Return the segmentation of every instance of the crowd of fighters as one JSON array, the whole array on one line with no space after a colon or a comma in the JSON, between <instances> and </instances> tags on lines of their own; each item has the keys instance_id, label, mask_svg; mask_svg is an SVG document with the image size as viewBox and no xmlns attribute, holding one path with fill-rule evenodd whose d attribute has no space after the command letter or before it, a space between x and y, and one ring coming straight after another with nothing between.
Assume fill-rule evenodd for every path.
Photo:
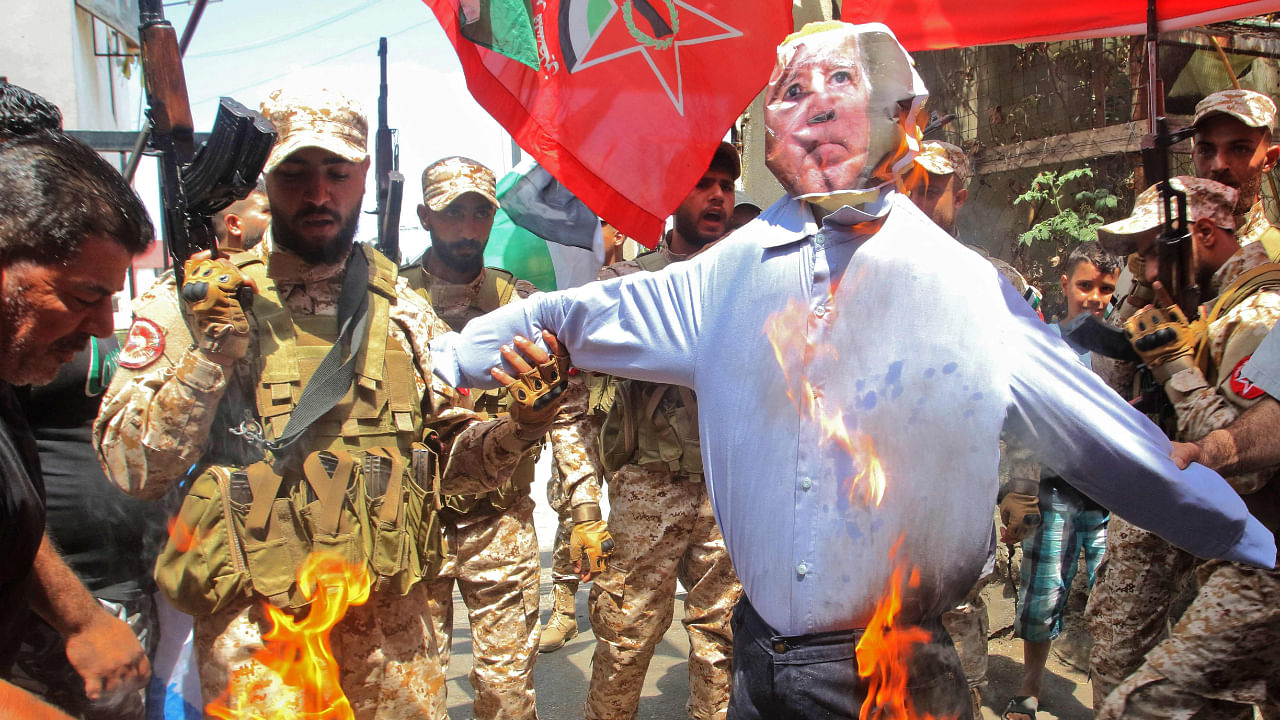
<instances>
[{"instance_id":1,"label":"crowd of fighters","mask_svg":"<svg viewBox=\"0 0 1280 720\"><path fill-rule=\"evenodd\" d=\"M581 291L548 294L482 259L500 202L493 171L466 157L447 157L424 168L418 216L432 243L420 259L399 267L355 238L369 168L367 116L341 91L273 92L260 108L279 133L258 189L214 218L222 255L199 254L140 296L115 371L96 361L111 330L111 297L154 234L143 207L116 171L60 129L56 109L7 84L0 126L0 379L3 383L0 615L0 706L12 717L136 717L154 638L148 566L129 569L131 592L68 549L73 573L53 547L71 544L84 503L85 464L65 480L44 479L74 443L101 472L103 487L167 504L122 505L124 494L100 502L122 510L88 546L115 545L161 533L154 581L172 605L194 617L194 655L205 699L263 715L302 716L314 700L261 663L266 602L301 617L311 602L295 575L308 553L325 548L369 569L374 591L332 631L344 692L358 718L445 717L455 590L468 611L475 718L537 718L532 666L577 636L576 592L590 580L589 615L596 642L584 712L589 720L634 718L649 661L672 620L678 582L685 590L683 621L689 636L689 718L857 718L864 690L851 650L867 620L856 600L837 608L819 592L877 596L877 565L841 577L820 548L792 560L802 534L837 545L828 517L853 511L820 492L829 477L809 469L809 431L776 424L746 397L788 395L725 360L777 367L726 331L734 317L761 334L770 268L803 276L810 321L843 349L837 316L870 325L878 304L842 314L821 302L847 290L867 294L913 264L920 293L956 310L932 320L962 338L965 312L996 316L1042 353L1024 361L1070 380L1054 399L1038 398L1032 372L984 359L981 370L937 364L984 387L1008 387L1038 435L1067 437L1047 449L1006 427L999 496L994 455L1008 392L990 421L970 419L985 453L957 473L921 524L962 528L932 575L923 549L924 589L907 618L930 631L911 666L916 707L944 717L980 717L989 635L981 591L991 576L996 501L1004 540L1024 547L1015 634L1024 641L1024 679L1001 717L1036 718L1045 665L1083 551L1092 592L1087 610L1095 713L1115 718L1280 718L1280 588L1270 536L1280 518L1276 471L1280 338L1266 339L1280 311L1280 234L1264 215L1259 187L1279 157L1273 100L1247 89L1212 93L1195 108L1194 175L1171 180L1185 195L1201 315L1186 318L1159 281L1161 196L1155 187L1060 264L1066 323L1087 312L1127 331L1142 363L1115 360L1054 340L1023 298L1035 295L1015 269L956 232L972 170L963 150L942 141L911 142L902 162L877 162L879 122L911 138L924 87L885 29L825 23L787 39L766 93L770 167L788 193L767 211L735 202L739 152L722 142L656 250L609 264ZM539 624L539 555L531 493L535 458L551 452L547 501L561 520L553 545L551 618ZM94 357L67 377L92 400L70 440L45 442L40 417L64 362ZM807 135L825 124L865 158L848 179L812 167ZM1169 443L1125 404L1154 383ZM883 554L852 520L843 556ZM880 72L906 89L876 118ZM469 352L482 353L489 382L469 382ZM780 485L797 512L751 493ZM919 329L943 355L970 351ZM874 86L851 111L844 86ZM757 262L759 287L728 267ZM1179 485L1195 489L1168 501L1149 496ZM28 607L49 631L33 640ZM862 261L858 282L837 282ZM825 389L814 359L814 399ZM807 492L831 501L809 511Z\"/></svg>"}]
</instances>

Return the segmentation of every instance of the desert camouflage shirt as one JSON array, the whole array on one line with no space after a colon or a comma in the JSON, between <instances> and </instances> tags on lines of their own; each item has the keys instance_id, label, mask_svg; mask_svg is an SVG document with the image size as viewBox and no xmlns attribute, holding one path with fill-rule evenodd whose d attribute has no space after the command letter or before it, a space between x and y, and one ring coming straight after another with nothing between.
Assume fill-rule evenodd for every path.
<instances>
[{"instance_id":1,"label":"desert camouflage shirt","mask_svg":"<svg viewBox=\"0 0 1280 720\"><path fill-rule=\"evenodd\" d=\"M159 498L235 428L214 425L219 405L242 393L227 393L229 383L238 388L256 388L258 368L256 340L245 358L228 372L193 348L191 334L180 313L174 279L170 274L134 301L135 315L119 368L105 397L94 427L95 446L107 476L125 492L139 497ZM444 492L461 495L481 493L507 479L515 463L546 428L539 428L536 435L519 429L508 419L485 421L470 408L470 401L434 376L428 342L449 330L402 277L396 283L396 299L390 306L390 335L413 358L418 389L423 394L424 425L439 432L445 452ZM270 231L251 252L263 257L280 296L293 314L335 315L346 259L327 265L308 264L288 250L274 250ZM251 393L238 401L246 413L254 406Z\"/></svg>"},{"instance_id":2,"label":"desert camouflage shirt","mask_svg":"<svg viewBox=\"0 0 1280 720\"><path fill-rule=\"evenodd\" d=\"M1246 246L1256 242L1271 225L1267 217L1260 199L1244 215L1236 217L1237 237L1241 246Z\"/></svg>"},{"instance_id":3,"label":"desert camouflage shirt","mask_svg":"<svg viewBox=\"0 0 1280 720\"><path fill-rule=\"evenodd\" d=\"M566 389L563 403L547 435L551 443L552 455L561 483L559 491L567 496L569 507L600 502L600 479L602 471L597 454L590 443L595 441L595 432L588 405L589 391L585 384L574 377ZM463 284L451 283L434 276L419 266L412 269L415 281L424 285L440 318L452 326L460 328L474 318L485 314L475 303L487 277L484 269L472 282ZM527 298L539 290L524 279L516 279L514 296L519 299Z\"/></svg>"},{"instance_id":4,"label":"desert camouflage shirt","mask_svg":"<svg viewBox=\"0 0 1280 720\"><path fill-rule=\"evenodd\" d=\"M1210 359L1208 377L1198 368L1191 368L1175 374L1165 384L1166 393L1174 404L1177 416L1179 439L1195 440L1234 421L1238 415L1261 399L1263 391L1252 384L1242 372L1243 366L1280 316L1280 290L1264 288L1250 295L1209 325L1206 340ZM1211 288L1219 294L1243 273L1269 261L1260 243L1253 243L1240 249L1213 275ZM1227 478L1237 490L1246 495L1265 485L1272 472L1265 472ZM1209 303L1201 309L1202 318L1207 316L1213 304Z\"/></svg>"}]
</instances>

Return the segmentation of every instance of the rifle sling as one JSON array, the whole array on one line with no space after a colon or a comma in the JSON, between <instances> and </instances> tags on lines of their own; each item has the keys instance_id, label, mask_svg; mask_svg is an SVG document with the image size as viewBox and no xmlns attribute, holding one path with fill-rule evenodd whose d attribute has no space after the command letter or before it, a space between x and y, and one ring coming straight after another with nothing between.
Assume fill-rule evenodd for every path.
<instances>
[{"instance_id":1,"label":"rifle sling","mask_svg":"<svg viewBox=\"0 0 1280 720\"><path fill-rule=\"evenodd\" d=\"M353 383L357 358L366 339L369 316L368 288L369 282L368 261L363 251L357 246L350 254L338 302L338 315L339 337L322 361L304 388L284 430L278 438L267 442L267 446L278 459L283 457L312 424L331 410L349 391Z\"/></svg>"},{"instance_id":2,"label":"rifle sling","mask_svg":"<svg viewBox=\"0 0 1280 720\"><path fill-rule=\"evenodd\" d=\"M1206 328L1256 292L1267 286L1280 286L1280 263L1268 262L1257 266L1239 276L1219 295L1205 321ZM1210 376L1209 369L1210 362L1209 343L1207 337L1201 341L1195 356L1196 364L1201 370L1207 380Z\"/></svg>"}]
</instances>

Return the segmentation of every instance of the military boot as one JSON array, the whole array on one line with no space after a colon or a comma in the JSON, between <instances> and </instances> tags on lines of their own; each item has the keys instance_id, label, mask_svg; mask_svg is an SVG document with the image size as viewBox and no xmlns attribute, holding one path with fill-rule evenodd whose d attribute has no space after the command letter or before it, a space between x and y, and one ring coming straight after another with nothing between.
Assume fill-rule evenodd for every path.
<instances>
[{"instance_id":1,"label":"military boot","mask_svg":"<svg viewBox=\"0 0 1280 720\"><path fill-rule=\"evenodd\" d=\"M579 582L571 581L553 583L553 610L552 615L542 630L538 652L555 652L579 634L576 615L575 597Z\"/></svg>"}]
</instances>

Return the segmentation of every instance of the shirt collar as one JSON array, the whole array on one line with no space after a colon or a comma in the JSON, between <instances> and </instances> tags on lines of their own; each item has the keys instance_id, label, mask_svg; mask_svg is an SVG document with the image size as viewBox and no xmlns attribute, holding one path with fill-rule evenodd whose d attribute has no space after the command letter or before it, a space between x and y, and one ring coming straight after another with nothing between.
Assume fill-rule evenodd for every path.
<instances>
[{"instance_id":1,"label":"shirt collar","mask_svg":"<svg viewBox=\"0 0 1280 720\"><path fill-rule=\"evenodd\" d=\"M887 189L875 200L858 207L844 206L824 218L821 228L815 219L808 203L797 198L785 195L765 212L760 218L771 224L773 231L761 242L764 248L781 247L817 235L822 228L834 230L832 242L842 242L853 238L850 228L857 224L883 218L889 213L898 194L891 189Z\"/></svg>"}]
</instances>

